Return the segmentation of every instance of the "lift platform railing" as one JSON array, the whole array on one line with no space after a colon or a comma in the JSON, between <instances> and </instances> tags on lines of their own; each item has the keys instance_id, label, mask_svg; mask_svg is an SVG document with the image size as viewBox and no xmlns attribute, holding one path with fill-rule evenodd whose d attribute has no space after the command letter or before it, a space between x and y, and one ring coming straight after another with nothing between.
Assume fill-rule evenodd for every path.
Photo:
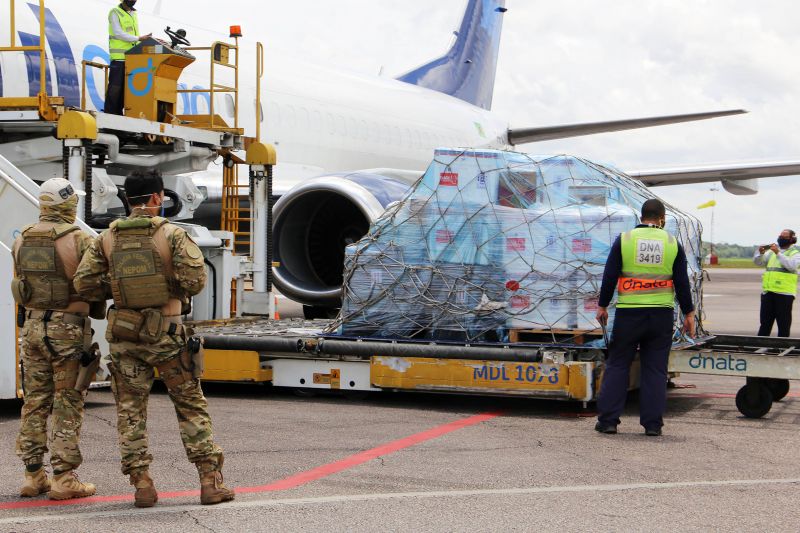
<instances>
[{"instance_id":1,"label":"lift platform railing","mask_svg":"<svg viewBox=\"0 0 800 533\"><path fill-rule=\"evenodd\" d=\"M58 116L58 106L63 106L63 97L50 97L47 93L47 70L48 66L47 59L45 29L46 13L44 0L39 0L39 41L37 46L17 46L16 39L16 19L15 0L9 0L10 10L9 16L10 26L10 45L0 47L0 52L38 52L39 60L39 91L37 96L19 97L0 97L0 109L37 109L41 117L46 120L56 120Z\"/></svg>"},{"instance_id":2,"label":"lift platform railing","mask_svg":"<svg viewBox=\"0 0 800 533\"><path fill-rule=\"evenodd\" d=\"M239 166L247 163L233 154L226 153L223 168L223 181L221 219L221 229L233 233L233 254L248 255L252 260L255 247L254 238L256 233L253 229L254 216L253 195L254 186L252 174L245 183L240 182ZM256 90L255 107L256 135L254 141L261 142L261 123L263 119L261 100L261 83L264 73L264 46L259 41L256 45ZM231 283L231 316L235 316L237 312L236 304L239 291L253 291L253 283L247 283L240 286L235 278ZM238 126L238 91L235 105L236 109L234 126ZM237 40L236 84L238 88L238 38ZM216 62L212 56L212 79L211 88L215 87L213 80L213 69ZM214 100L212 92L211 105Z\"/></svg>"},{"instance_id":3,"label":"lift platform railing","mask_svg":"<svg viewBox=\"0 0 800 533\"><path fill-rule=\"evenodd\" d=\"M262 42L258 42L256 49L256 129L256 141L260 143L261 137L261 123L263 119L263 113L261 103L261 82L264 72L264 50Z\"/></svg>"},{"instance_id":4,"label":"lift platform railing","mask_svg":"<svg viewBox=\"0 0 800 533\"><path fill-rule=\"evenodd\" d=\"M221 93L233 94L234 102L233 123L233 129L237 130L239 126L238 114L239 108L239 40L237 36L234 44L217 41L208 47L185 47L186 51L210 51L210 66L209 89L179 89L178 93L188 94L197 93L209 94L209 123L201 125L203 129L218 130L230 130L231 128L215 115L215 95ZM234 86L229 86L217 83L217 67L222 67L232 69L234 73ZM233 64L230 61L230 54L232 50L235 56Z\"/></svg>"},{"instance_id":5,"label":"lift platform railing","mask_svg":"<svg viewBox=\"0 0 800 533\"><path fill-rule=\"evenodd\" d=\"M251 223L251 208L242 206L243 192L249 188L249 184L239 182L239 161L232 159L223 165L223 182L221 216L221 230L233 233L234 237L234 253L242 253L248 251L250 247L250 232L242 229L244 225Z\"/></svg>"},{"instance_id":6,"label":"lift platform railing","mask_svg":"<svg viewBox=\"0 0 800 533\"><path fill-rule=\"evenodd\" d=\"M82 62L82 79L81 102L81 109L86 111L86 95L87 73L87 67L99 69L104 71L104 81L103 92L105 93L107 90L109 75L109 71L110 65L84 60Z\"/></svg>"},{"instance_id":7,"label":"lift platform railing","mask_svg":"<svg viewBox=\"0 0 800 533\"><path fill-rule=\"evenodd\" d=\"M242 200L249 195L241 194L251 190L251 183L239 183L239 177L238 166L245 163L242 159L231 156L223 167L223 184L221 218L221 229L234 233L234 253L250 252L253 247L251 231L246 231L242 228L252 222L252 206L242 207ZM261 82L264 72L264 52L263 43L257 42L256 48L256 141L260 141L261 133L262 110L261 101ZM238 98L235 108L238 112Z\"/></svg>"}]
</instances>

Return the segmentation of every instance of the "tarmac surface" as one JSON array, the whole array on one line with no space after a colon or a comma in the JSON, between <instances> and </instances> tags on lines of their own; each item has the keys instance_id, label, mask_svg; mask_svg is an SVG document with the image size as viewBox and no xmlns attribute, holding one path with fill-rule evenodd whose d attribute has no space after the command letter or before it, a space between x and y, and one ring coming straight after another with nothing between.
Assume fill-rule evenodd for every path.
<instances>
[{"instance_id":1,"label":"tarmac surface","mask_svg":"<svg viewBox=\"0 0 800 533\"><path fill-rule=\"evenodd\" d=\"M155 508L142 510L132 507L132 489L119 471L113 399L109 391L91 391L83 429L81 478L98 484L97 497L56 505L44 497L23 500L16 496L23 470L13 452L20 409L16 401L0 405L0 532L59 531L143 532L148 531L520 531L535 530L586 531L628 530L649 531L795 531L800 523L800 456L797 452L800 400L794 390L761 420L743 419L733 400L742 379L684 374L676 381L681 388L671 389L662 438L645 437L639 424L637 395L633 392L618 435L600 435L593 431L594 418L579 405L550 401L422 394L378 393L363 397L344 397L333 393L301 398L288 391L262 387L205 384L217 440L226 451L225 481L238 490L235 502L208 507L199 505L197 475L183 454L173 409L162 387L157 385L150 399L149 421L150 447L155 459L151 471L162 499ZM759 270L713 270L706 289L707 327L714 332L752 334L758 326Z\"/></svg>"}]
</instances>

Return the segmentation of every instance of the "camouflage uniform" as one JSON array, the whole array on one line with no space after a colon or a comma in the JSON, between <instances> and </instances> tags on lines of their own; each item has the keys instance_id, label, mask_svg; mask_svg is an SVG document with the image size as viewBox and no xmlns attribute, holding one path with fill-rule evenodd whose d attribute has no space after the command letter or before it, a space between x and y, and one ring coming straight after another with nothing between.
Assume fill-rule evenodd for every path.
<instances>
[{"instance_id":1,"label":"camouflage uniform","mask_svg":"<svg viewBox=\"0 0 800 533\"><path fill-rule=\"evenodd\" d=\"M106 335L111 347L112 388L116 398L118 418L117 425L121 453L122 473L128 475L146 471L152 460L148 447L146 426L148 397L154 377L154 368L177 360L187 344L183 335L163 333L155 343L123 341L114 337L109 326ZM197 466L200 475L222 469L222 451L213 441L211 422L199 379L189 379L175 387L167 387L179 421L181 436L188 459ZM168 223L163 226L163 233L172 256L172 286L182 293L185 300L201 291L207 279L201 251L182 228ZM96 239L82 260L75 277L76 289L89 300L102 300L111 296L111 283L107 253L109 234L108 229ZM150 216L146 209L135 208L128 220Z\"/></svg>"},{"instance_id":2,"label":"camouflage uniform","mask_svg":"<svg viewBox=\"0 0 800 533\"><path fill-rule=\"evenodd\" d=\"M55 390L55 382L64 377L68 362L80 359L85 347L85 333L91 335L90 320L86 318L84 327L63 322L64 314L55 310L47 323L41 318L28 318L22 330L22 360L24 376L23 382L25 394L20 429L16 444L16 452L26 465L35 465L43 463L43 457L48 450L46 433L48 416L52 415L52 425L50 437L51 467L58 473L76 469L83 462L78 444L84 409L84 394L71 387ZM57 224L73 224L78 198L73 199L57 206L41 206L40 223L33 228L46 230ZM62 238L74 239L75 258L64 258L67 274L71 275L83 254L91 245L92 237L77 229ZM73 301L68 308L71 314L87 316L89 306L83 302ZM21 235L14 244L15 271L17 271L17 253L22 242ZM45 336L53 350L52 354L45 342Z\"/></svg>"}]
</instances>

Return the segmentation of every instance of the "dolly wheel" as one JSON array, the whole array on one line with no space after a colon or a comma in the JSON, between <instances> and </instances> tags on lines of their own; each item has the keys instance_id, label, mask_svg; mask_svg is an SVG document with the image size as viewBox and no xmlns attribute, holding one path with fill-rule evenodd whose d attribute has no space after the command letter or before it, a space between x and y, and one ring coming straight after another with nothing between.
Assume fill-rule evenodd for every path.
<instances>
[{"instance_id":1,"label":"dolly wheel","mask_svg":"<svg viewBox=\"0 0 800 533\"><path fill-rule=\"evenodd\" d=\"M745 417L752 418L760 418L769 412L772 406L773 397L768 386L762 382L756 381L743 386L737 393L736 398L736 405L738 409Z\"/></svg>"},{"instance_id":2,"label":"dolly wheel","mask_svg":"<svg viewBox=\"0 0 800 533\"><path fill-rule=\"evenodd\" d=\"M764 381L772 394L773 398L773 402L777 402L784 398L788 393L790 389L790 383L788 379L783 379L765 378Z\"/></svg>"}]
</instances>

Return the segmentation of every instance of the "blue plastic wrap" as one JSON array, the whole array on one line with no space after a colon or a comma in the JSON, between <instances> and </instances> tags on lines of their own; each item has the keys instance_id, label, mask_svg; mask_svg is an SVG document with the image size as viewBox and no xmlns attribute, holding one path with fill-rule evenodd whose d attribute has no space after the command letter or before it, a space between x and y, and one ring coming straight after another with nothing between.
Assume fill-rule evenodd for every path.
<instances>
[{"instance_id":1,"label":"blue plastic wrap","mask_svg":"<svg viewBox=\"0 0 800 533\"><path fill-rule=\"evenodd\" d=\"M503 151L438 149L430 167L403 200L386 211L360 242L347 247L342 311L337 324L340 334L351 336L503 342L511 329L597 331L595 316L604 266L611 246L619 234L636 226L642 202L656 196L639 182L609 168L572 156L535 156ZM667 205L667 230L678 238L687 253L693 298L701 316L702 279L700 261L701 225L697 219ZM680 336L676 310L676 341ZM613 322L613 303L609 310Z\"/></svg>"}]
</instances>

